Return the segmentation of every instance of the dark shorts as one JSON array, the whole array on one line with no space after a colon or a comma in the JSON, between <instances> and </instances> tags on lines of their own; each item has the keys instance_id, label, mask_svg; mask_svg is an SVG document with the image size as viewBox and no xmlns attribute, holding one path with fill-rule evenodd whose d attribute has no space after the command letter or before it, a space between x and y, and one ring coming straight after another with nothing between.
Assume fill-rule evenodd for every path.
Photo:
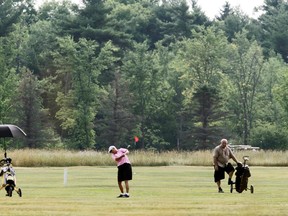
<instances>
[{"instance_id":1,"label":"dark shorts","mask_svg":"<svg viewBox=\"0 0 288 216\"><path fill-rule=\"evenodd\" d=\"M235 170L231 163L228 163L224 168L219 166L218 167L218 171L214 171L214 181L217 182L223 179L225 179L225 171L227 174L231 172L231 171L235 171Z\"/></svg>"},{"instance_id":2,"label":"dark shorts","mask_svg":"<svg viewBox=\"0 0 288 216\"><path fill-rule=\"evenodd\" d=\"M132 180L132 168L131 164L125 163L119 166L118 167L118 182L124 181L127 180Z\"/></svg>"}]
</instances>

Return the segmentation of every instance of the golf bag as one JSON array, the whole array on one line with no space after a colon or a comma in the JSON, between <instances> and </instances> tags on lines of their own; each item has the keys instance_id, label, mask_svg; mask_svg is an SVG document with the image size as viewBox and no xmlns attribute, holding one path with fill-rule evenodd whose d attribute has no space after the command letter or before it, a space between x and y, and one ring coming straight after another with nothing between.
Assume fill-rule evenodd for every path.
<instances>
[{"instance_id":1,"label":"golf bag","mask_svg":"<svg viewBox=\"0 0 288 216\"><path fill-rule=\"evenodd\" d=\"M235 188L238 193L242 193L244 190L248 190L248 189L252 192L250 193L254 193L254 188L252 184L249 189L248 186L248 180L251 176L250 170L248 165L245 163L249 160L248 156L244 156L246 157L243 157L244 161L244 163L239 163L237 164L235 176L236 176L235 183L231 184L230 192L232 193L234 188L233 184L234 186L235 184Z\"/></svg>"},{"instance_id":2,"label":"golf bag","mask_svg":"<svg viewBox=\"0 0 288 216\"><path fill-rule=\"evenodd\" d=\"M22 197L22 192L20 188L16 187L16 174L14 169L13 168L11 163L12 159L10 158L6 158L1 160L2 165L0 175L2 178L2 183L0 189L6 188L5 189L7 193L6 196L12 197L12 194L14 190L17 192L20 197Z\"/></svg>"}]
</instances>

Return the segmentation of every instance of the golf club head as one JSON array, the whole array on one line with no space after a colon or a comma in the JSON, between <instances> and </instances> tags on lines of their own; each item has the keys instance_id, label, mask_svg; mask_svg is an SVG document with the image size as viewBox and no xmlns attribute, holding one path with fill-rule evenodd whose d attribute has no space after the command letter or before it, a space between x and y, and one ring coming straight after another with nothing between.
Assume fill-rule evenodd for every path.
<instances>
[{"instance_id":1,"label":"golf club head","mask_svg":"<svg viewBox=\"0 0 288 216\"><path fill-rule=\"evenodd\" d=\"M243 160L245 161L249 161L249 156L243 156Z\"/></svg>"}]
</instances>

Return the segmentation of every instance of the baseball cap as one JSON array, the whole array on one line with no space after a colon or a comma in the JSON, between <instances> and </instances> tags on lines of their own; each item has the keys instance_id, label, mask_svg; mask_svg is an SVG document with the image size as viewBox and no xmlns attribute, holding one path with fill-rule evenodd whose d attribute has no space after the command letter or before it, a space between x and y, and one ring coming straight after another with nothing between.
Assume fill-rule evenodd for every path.
<instances>
[{"instance_id":1,"label":"baseball cap","mask_svg":"<svg viewBox=\"0 0 288 216\"><path fill-rule=\"evenodd\" d=\"M111 153L112 149L117 148L114 146L110 146L108 150L108 153Z\"/></svg>"}]
</instances>

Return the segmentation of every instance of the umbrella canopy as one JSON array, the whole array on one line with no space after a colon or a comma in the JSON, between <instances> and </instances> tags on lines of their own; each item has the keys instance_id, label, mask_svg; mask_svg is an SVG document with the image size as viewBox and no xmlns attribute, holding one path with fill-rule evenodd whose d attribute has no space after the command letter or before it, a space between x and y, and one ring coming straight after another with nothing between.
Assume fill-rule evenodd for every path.
<instances>
[{"instance_id":1,"label":"umbrella canopy","mask_svg":"<svg viewBox=\"0 0 288 216\"><path fill-rule=\"evenodd\" d=\"M7 124L3 125L0 125L0 137L13 137L11 138L18 137L25 137L26 135L26 134L22 129L15 125Z\"/></svg>"}]
</instances>

